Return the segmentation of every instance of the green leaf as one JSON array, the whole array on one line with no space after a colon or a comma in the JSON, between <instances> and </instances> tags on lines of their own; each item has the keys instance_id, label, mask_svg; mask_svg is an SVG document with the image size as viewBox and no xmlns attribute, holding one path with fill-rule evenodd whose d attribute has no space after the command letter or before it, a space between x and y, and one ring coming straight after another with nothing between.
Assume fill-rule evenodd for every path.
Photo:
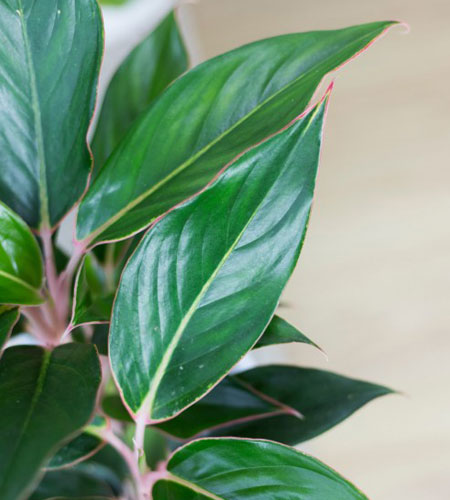
<instances>
[{"instance_id":1,"label":"green leaf","mask_svg":"<svg viewBox=\"0 0 450 500\"><path fill-rule=\"evenodd\" d=\"M272 500L276 499L303 500L367 500L366 496L336 472L319 461L296 450L277 443L259 440L223 439L205 439L193 442L176 451L169 461L167 467L169 474L168 480L157 482L153 489L153 500L213 499L218 500ZM180 494L179 485L191 491L190 495Z\"/></svg>"},{"instance_id":2,"label":"green leaf","mask_svg":"<svg viewBox=\"0 0 450 500\"><path fill-rule=\"evenodd\" d=\"M305 233L314 191L326 98L287 129L243 155L212 185L197 197L172 211L147 233L125 268L115 301L111 322L109 348L112 369L124 399L131 412L145 414L153 422L170 418L201 397L224 376L255 343L271 319L282 291L297 261Z\"/></svg>"},{"instance_id":3,"label":"green leaf","mask_svg":"<svg viewBox=\"0 0 450 500\"><path fill-rule=\"evenodd\" d=\"M173 419L158 425L160 429L179 439L188 439L201 434L269 439L291 445L295 445L316 437L344 420L360 408L375 398L392 393L389 388L346 377L331 372L314 369L275 365L255 368L237 375L229 376L200 401Z\"/></svg>"},{"instance_id":4,"label":"green leaf","mask_svg":"<svg viewBox=\"0 0 450 500\"><path fill-rule=\"evenodd\" d=\"M36 240L25 223L18 216L2 203L0 201L0 303L12 304L33 305L42 303L43 299L40 293L43 277L43 271L41 253Z\"/></svg>"},{"instance_id":5,"label":"green leaf","mask_svg":"<svg viewBox=\"0 0 450 500\"><path fill-rule=\"evenodd\" d=\"M275 315L272 319L264 333L258 341L254 348L258 348L276 344L279 344L295 342L308 344L320 349L317 345L285 320L280 317Z\"/></svg>"},{"instance_id":6,"label":"green leaf","mask_svg":"<svg viewBox=\"0 0 450 500\"><path fill-rule=\"evenodd\" d=\"M19 319L20 313L18 308L11 307L7 306L0 306L0 354L9 338L12 330Z\"/></svg>"},{"instance_id":7,"label":"green leaf","mask_svg":"<svg viewBox=\"0 0 450 500\"><path fill-rule=\"evenodd\" d=\"M26 498L33 484L39 476L40 470L48 461L58 446L82 428L91 417L101 376L99 360L94 347L90 345L66 344L49 351L37 346L21 346L6 349L0 363L0 496L1 500L14 500Z\"/></svg>"},{"instance_id":8,"label":"green leaf","mask_svg":"<svg viewBox=\"0 0 450 500\"><path fill-rule=\"evenodd\" d=\"M43 500L69 498L73 500L87 500L93 498L97 500L102 500L104 495L108 498L125 498L123 494L123 486L130 474L129 470L122 456L109 445L107 445L92 457L81 463L77 464L73 468L48 471L44 476L29 500Z\"/></svg>"},{"instance_id":9,"label":"green leaf","mask_svg":"<svg viewBox=\"0 0 450 500\"><path fill-rule=\"evenodd\" d=\"M103 47L101 16L96 0L0 0L0 119L0 149L2 156L2 174L0 178L0 199L12 208L34 228L55 226L80 197L85 189L91 165L91 159L86 142L86 135L95 104L97 80Z\"/></svg>"},{"instance_id":10,"label":"green leaf","mask_svg":"<svg viewBox=\"0 0 450 500\"><path fill-rule=\"evenodd\" d=\"M176 204L196 193L215 177L220 170L243 151L277 132L305 109L324 75L338 67L358 53L395 22L377 22L333 31L323 31L286 35L253 43L212 59L191 70L169 87L148 111L138 121L110 158L88 191L80 206L77 224L77 238L85 244L124 238L140 230Z\"/></svg>"},{"instance_id":11,"label":"green leaf","mask_svg":"<svg viewBox=\"0 0 450 500\"><path fill-rule=\"evenodd\" d=\"M87 459L100 450L106 443L100 435L100 431L108 426L106 421L103 417L96 416L91 424L84 429L83 432L61 448L52 458L48 464L47 469L56 469L70 466Z\"/></svg>"},{"instance_id":12,"label":"green leaf","mask_svg":"<svg viewBox=\"0 0 450 500\"><path fill-rule=\"evenodd\" d=\"M63 500L67 499L74 500L99 500L117 498L114 493L110 485L101 477L89 470L67 469L47 472L35 492L29 498L29 500Z\"/></svg>"},{"instance_id":13,"label":"green leaf","mask_svg":"<svg viewBox=\"0 0 450 500\"><path fill-rule=\"evenodd\" d=\"M199 435L219 429L241 421L265 419L274 415L298 413L297 411L275 400L271 400L263 394L255 391L241 383L237 376L228 376L221 383L202 399L176 417L160 424L156 427L178 439L190 439Z\"/></svg>"},{"instance_id":14,"label":"green leaf","mask_svg":"<svg viewBox=\"0 0 450 500\"><path fill-rule=\"evenodd\" d=\"M96 130L91 146L95 158L94 171L94 177L116 147L126 134L135 120L162 92L171 82L185 71L188 65L187 54L173 13L170 13L153 32L136 47L125 60L116 73L110 83L103 103Z\"/></svg>"},{"instance_id":15,"label":"green leaf","mask_svg":"<svg viewBox=\"0 0 450 500\"><path fill-rule=\"evenodd\" d=\"M105 282L106 278L102 269L96 264L95 260L91 255L87 255L84 259L78 270L75 282L75 289L72 314L72 318L70 324L71 328L85 324L102 323L109 322L113 300L113 294L105 292Z\"/></svg>"},{"instance_id":16,"label":"green leaf","mask_svg":"<svg viewBox=\"0 0 450 500\"><path fill-rule=\"evenodd\" d=\"M127 410L123 404L121 399L119 395L111 394L104 397L102 401L102 410L107 416L119 421L126 422L133 422L133 420L130 416Z\"/></svg>"},{"instance_id":17,"label":"green leaf","mask_svg":"<svg viewBox=\"0 0 450 500\"><path fill-rule=\"evenodd\" d=\"M145 429L144 444L144 452L146 463L151 470L157 470L161 462L165 462L167 460L169 453L167 438L154 428L149 426Z\"/></svg>"}]
</instances>

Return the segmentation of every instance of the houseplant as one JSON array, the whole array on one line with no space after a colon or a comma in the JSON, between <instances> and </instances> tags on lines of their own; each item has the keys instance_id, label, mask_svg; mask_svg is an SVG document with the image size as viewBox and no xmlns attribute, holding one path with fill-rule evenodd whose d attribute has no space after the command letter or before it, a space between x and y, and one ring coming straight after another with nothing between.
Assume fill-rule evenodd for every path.
<instances>
[{"instance_id":1,"label":"houseplant","mask_svg":"<svg viewBox=\"0 0 450 500\"><path fill-rule=\"evenodd\" d=\"M376 22L340 30L293 34L256 42L215 58L187 72L188 59L172 13L127 58L111 81L90 146L94 161L85 141L93 111L102 51L102 22L95 0L0 1L0 149L2 153L0 224L2 239L0 258L0 340L4 348L0 364L0 496L3 500L61 498L194 499L309 498L357 499L366 497L357 488L321 462L290 447L326 431L372 399L392 392L387 388L322 371L292 366L266 366L231 375L232 367L252 349L283 342L314 343L276 314L278 300L299 256L309 218L330 87L317 103L309 104L323 77L366 48L395 22ZM67 257L55 246L55 234L62 219L76 205L77 215L73 255ZM38 345L11 345L7 338L26 330Z\"/></svg>"}]
</instances>

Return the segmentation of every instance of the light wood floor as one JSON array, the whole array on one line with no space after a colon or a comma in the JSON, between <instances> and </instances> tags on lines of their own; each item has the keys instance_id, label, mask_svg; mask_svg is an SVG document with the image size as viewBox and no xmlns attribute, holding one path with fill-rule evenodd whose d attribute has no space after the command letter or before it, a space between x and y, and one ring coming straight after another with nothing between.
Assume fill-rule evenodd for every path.
<instances>
[{"instance_id":1,"label":"light wood floor","mask_svg":"<svg viewBox=\"0 0 450 500\"><path fill-rule=\"evenodd\" d=\"M329 112L315 206L309 232L299 266L288 287L284 299L291 306L282 313L326 349L330 361L301 346L263 352L264 361L281 360L322 367L385 384L406 393L372 403L339 427L306 445L308 450L352 479L374 500L446 500L450 498L450 223L450 90L450 2L446 0L313 0L200 0L196 5L182 8L184 22L195 26L199 33L198 46L202 59L255 39L287 32L341 27L370 20L401 19L412 25L408 36L401 27L393 30L366 53L338 74Z\"/></svg>"}]
</instances>

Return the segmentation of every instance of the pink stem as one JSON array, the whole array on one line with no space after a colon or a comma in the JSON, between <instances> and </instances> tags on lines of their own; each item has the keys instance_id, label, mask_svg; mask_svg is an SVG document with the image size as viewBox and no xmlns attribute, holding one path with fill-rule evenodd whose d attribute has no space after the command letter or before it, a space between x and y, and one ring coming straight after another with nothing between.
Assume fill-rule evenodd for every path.
<instances>
[{"instance_id":1,"label":"pink stem","mask_svg":"<svg viewBox=\"0 0 450 500\"><path fill-rule=\"evenodd\" d=\"M148 498L145 494L143 490L142 478L140 474L138 463L136 462L135 457L133 452L119 437L114 434L111 430L107 429L102 433L102 437L112 446L119 452L126 462L128 466L134 482L136 490L138 500L147 500Z\"/></svg>"},{"instance_id":2,"label":"pink stem","mask_svg":"<svg viewBox=\"0 0 450 500\"><path fill-rule=\"evenodd\" d=\"M50 293L53 298L57 297L59 292L58 279L55 264L52 241L52 235L51 230L46 228L42 230L40 234L43 244L45 267L48 288Z\"/></svg>"}]
</instances>

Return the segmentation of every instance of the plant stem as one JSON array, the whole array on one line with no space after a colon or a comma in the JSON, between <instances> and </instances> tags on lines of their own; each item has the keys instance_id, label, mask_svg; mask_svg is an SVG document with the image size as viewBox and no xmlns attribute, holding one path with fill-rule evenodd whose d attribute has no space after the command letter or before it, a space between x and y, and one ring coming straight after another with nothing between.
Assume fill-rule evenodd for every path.
<instances>
[{"instance_id":1,"label":"plant stem","mask_svg":"<svg viewBox=\"0 0 450 500\"><path fill-rule=\"evenodd\" d=\"M52 239L52 234L50 229L46 228L41 230L40 235L42 240L44 253L45 269L48 287L50 294L53 298L57 297L59 292L58 281L54 257Z\"/></svg>"},{"instance_id":2,"label":"plant stem","mask_svg":"<svg viewBox=\"0 0 450 500\"><path fill-rule=\"evenodd\" d=\"M144 442L146 422L146 418L147 412L141 410L137 415L135 422L135 433L133 441L134 445L134 460L137 468L140 474L139 488L138 497L139 500L148 500L149 497L145 488L145 487L139 464L140 464L140 460L143 455Z\"/></svg>"},{"instance_id":3,"label":"plant stem","mask_svg":"<svg viewBox=\"0 0 450 500\"><path fill-rule=\"evenodd\" d=\"M76 246L63 273L60 276L60 280L71 281L79 262L84 255L86 251L84 248Z\"/></svg>"},{"instance_id":4,"label":"plant stem","mask_svg":"<svg viewBox=\"0 0 450 500\"><path fill-rule=\"evenodd\" d=\"M146 421L146 416L143 412L139 412L135 423L136 425L134 440L134 453L136 462L139 463L139 460L143 453L144 441Z\"/></svg>"},{"instance_id":5,"label":"plant stem","mask_svg":"<svg viewBox=\"0 0 450 500\"><path fill-rule=\"evenodd\" d=\"M139 469L138 463L135 459L133 451L117 436L110 429L103 431L102 435L105 440L119 452L126 462L133 478L133 481L135 485L137 500L146 500L146 497L143 491L142 478Z\"/></svg>"},{"instance_id":6,"label":"plant stem","mask_svg":"<svg viewBox=\"0 0 450 500\"><path fill-rule=\"evenodd\" d=\"M30 324L30 333L32 333L37 340L48 346L52 346L52 342L50 339L50 328L43 315L41 308L33 307L23 307L21 311Z\"/></svg>"}]
</instances>

